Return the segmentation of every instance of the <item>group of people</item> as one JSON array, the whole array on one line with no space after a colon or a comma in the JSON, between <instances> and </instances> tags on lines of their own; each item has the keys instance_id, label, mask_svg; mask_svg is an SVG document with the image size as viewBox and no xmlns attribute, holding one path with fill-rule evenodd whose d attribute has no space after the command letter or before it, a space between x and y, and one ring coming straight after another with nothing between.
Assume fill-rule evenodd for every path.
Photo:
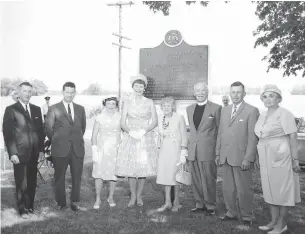
<instances>
[{"instance_id":1,"label":"group of people","mask_svg":"<svg viewBox=\"0 0 305 234\"><path fill-rule=\"evenodd\" d=\"M253 191L252 168L260 168L264 199L270 205L271 221L267 224L258 228L272 234L284 232L287 228L288 209L300 201L300 190L297 172L300 170L298 161L297 142L297 129L293 115L287 110L278 106L282 99L281 91L274 85L265 85L260 97L268 111L260 114L257 108L248 104L243 100L246 94L244 85L240 82L234 82L230 88L230 96L233 104L222 107L208 99L208 87L206 83L200 82L194 85L194 94L196 102L186 108L190 134L188 134L184 117L176 112L174 97L164 97L160 103L162 115L158 117L153 100L142 96L147 85L147 78L141 74L131 78L133 93L122 100L122 105L119 109L119 100L115 97L109 97L103 100L103 110L96 116L91 138L93 167L92 175L95 179L96 199L93 209L99 209L101 202L100 192L104 181L109 181L109 194L107 201L110 207L116 206L114 195L117 178L128 177L131 195L127 207L143 206L142 194L146 177L156 176L156 183L165 186L165 202L157 211L171 210L176 213L181 207L179 196L180 185L176 180L178 165L189 161L195 205L191 212L215 215L216 197L217 167L223 167L223 195L227 212L220 220L227 221L237 220L239 215L245 225L251 225L253 218ZM51 152L54 165L55 197L59 210L67 209L65 190L65 174L69 164L72 178L71 210L79 211L80 187L85 152L83 135L86 129L86 116L84 107L73 102L76 92L75 84L69 81L63 85L63 101L49 107L44 123L39 107L29 103L33 86L27 82L22 82L19 89L19 101L5 109L3 124L3 133L10 159L13 163L17 195L17 205L21 216L25 217L34 211L34 202L38 156L43 157L43 141L46 134L52 143ZM174 186L175 195L172 201L170 192ZM154 130L159 134L155 140Z\"/></svg>"}]
</instances>

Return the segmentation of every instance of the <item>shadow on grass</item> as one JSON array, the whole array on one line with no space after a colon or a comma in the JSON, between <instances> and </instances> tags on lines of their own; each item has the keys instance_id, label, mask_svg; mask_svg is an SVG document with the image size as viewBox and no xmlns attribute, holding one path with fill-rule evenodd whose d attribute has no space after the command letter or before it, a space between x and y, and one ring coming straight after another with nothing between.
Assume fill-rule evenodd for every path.
<instances>
[{"instance_id":1,"label":"shadow on grass","mask_svg":"<svg viewBox=\"0 0 305 234\"><path fill-rule=\"evenodd\" d=\"M253 177L255 194L254 201L254 211L256 219L252 227L243 226L240 221L226 222L221 223L217 217L223 215L225 210L221 189L222 177L222 170L218 170L217 195L217 215L213 217L207 216L203 214L195 214L188 212L194 205L191 188L186 186L182 187L180 195L182 208L178 213L167 212L159 213L155 210L163 204L164 194L162 186L155 184L155 178L147 179L144 189L143 195L144 207L127 208L129 197L129 187L126 179L118 180L117 187L114 196L117 206L111 209L106 201L108 184L106 183L102 191L102 197L103 201L98 211L92 208L95 198L94 179L91 177L92 169L91 157L86 157L82 178L81 193L81 206L86 208L84 211L74 212L69 209L64 212L58 210L54 201L53 184L53 169L45 167L41 169L43 175L47 183L43 183L39 178L35 202L35 206L36 214L26 221L19 217L15 209L15 189L12 172L3 173L1 176L1 190L2 194L1 199L2 204L1 209L1 233L104 233L122 234L145 233L175 234L220 233L263 233L258 230L258 226L266 223L270 219L268 207L264 202L261 189L259 173L255 172ZM290 211L289 231L286 233L305 233L305 223L304 219L305 209L305 173L300 176L302 195L302 202ZM68 199L71 189L71 178L68 168L66 178L66 193ZM90 148L86 147L86 155L91 155Z\"/></svg>"}]
</instances>

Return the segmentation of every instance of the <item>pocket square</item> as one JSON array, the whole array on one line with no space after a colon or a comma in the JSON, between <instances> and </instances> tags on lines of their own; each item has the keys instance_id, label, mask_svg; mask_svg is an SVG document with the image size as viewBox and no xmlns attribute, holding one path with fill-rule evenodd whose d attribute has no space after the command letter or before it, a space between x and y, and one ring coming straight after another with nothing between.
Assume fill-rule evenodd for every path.
<instances>
[{"instance_id":1,"label":"pocket square","mask_svg":"<svg viewBox=\"0 0 305 234\"><path fill-rule=\"evenodd\" d=\"M242 119L238 120L241 122L244 120Z\"/></svg>"},{"instance_id":2,"label":"pocket square","mask_svg":"<svg viewBox=\"0 0 305 234\"><path fill-rule=\"evenodd\" d=\"M207 118L212 118L210 119L214 118L214 116L210 116Z\"/></svg>"},{"instance_id":3,"label":"pocket square","mask_svg":"<svg viewBox=\"0 0 305 234\"><path fill-rule=\"evenodd\" d=\"M38 119L40 117L35 117L35 119Z\"/></svg>"}]
</instances>

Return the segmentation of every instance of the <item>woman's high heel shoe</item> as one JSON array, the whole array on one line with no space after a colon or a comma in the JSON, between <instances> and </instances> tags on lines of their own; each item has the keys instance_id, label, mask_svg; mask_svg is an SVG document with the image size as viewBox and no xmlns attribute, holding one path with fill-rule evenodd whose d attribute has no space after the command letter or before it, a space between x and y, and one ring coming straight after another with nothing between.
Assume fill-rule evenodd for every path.
<instances>
[{"instance_id":1,"label":"woman's high heel shoe","mask_svg":"<svg viewBox=\"0 0 305 234\"><path fill-rule=\"evenodd\" d=\"M107 201L110 207L115 207L116 205L117 204L113 201L110 202L108 198Z\"/></svg>"},{"instance_id":2,"label":"woman's high heel shoe","mask_svg":"<svg viewBox=\"0 0 305 234\"><path fill-rule=\"evenodd\" d=\"M182 206L183 205L178 204L174 204L171 210L173 212L178 212L179 210Z\"/></svg>"},{"instance_id":3,"label":"woman's high heel shoe","mask_svg":"<svg viewBox=\"0 0 305 234\"><path fill-rule=\"evenodd\" d=\"M97 209L96 210L100 208L100 203L102 202L95 202L94 207L93 205L93 209Z\"/></svg>"},{"instance_id":4,"label":"woman's high heel shoe","mask_svg":"<svg viewBox=\"0 0 305 234\"><path fill-rule=\"evenodd\" d=\"M167 210L170 210L172 208L172 204L168 203L169 204L165 204L161 207L156 210L159 212L163 212Z\"/></svg>"}]
</instances>

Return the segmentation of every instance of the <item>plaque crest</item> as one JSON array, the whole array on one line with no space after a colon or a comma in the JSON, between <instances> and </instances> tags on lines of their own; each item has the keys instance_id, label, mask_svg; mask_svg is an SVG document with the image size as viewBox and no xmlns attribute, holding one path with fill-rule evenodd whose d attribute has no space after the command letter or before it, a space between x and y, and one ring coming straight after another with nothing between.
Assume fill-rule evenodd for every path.
<instances>
[{"instance_id":1,"label":"plaque crest","mask_svg":"<svg viewBox=\"0 0 305 234\"><path fill-rule=\"evenodd\" d=\"M172 30L168 32L167 32L164 39L164 43L168 46L170 47L174 47L179 45L181 44L183 40L182 35L178 30Z\"/></svg>"}]
</instances>

